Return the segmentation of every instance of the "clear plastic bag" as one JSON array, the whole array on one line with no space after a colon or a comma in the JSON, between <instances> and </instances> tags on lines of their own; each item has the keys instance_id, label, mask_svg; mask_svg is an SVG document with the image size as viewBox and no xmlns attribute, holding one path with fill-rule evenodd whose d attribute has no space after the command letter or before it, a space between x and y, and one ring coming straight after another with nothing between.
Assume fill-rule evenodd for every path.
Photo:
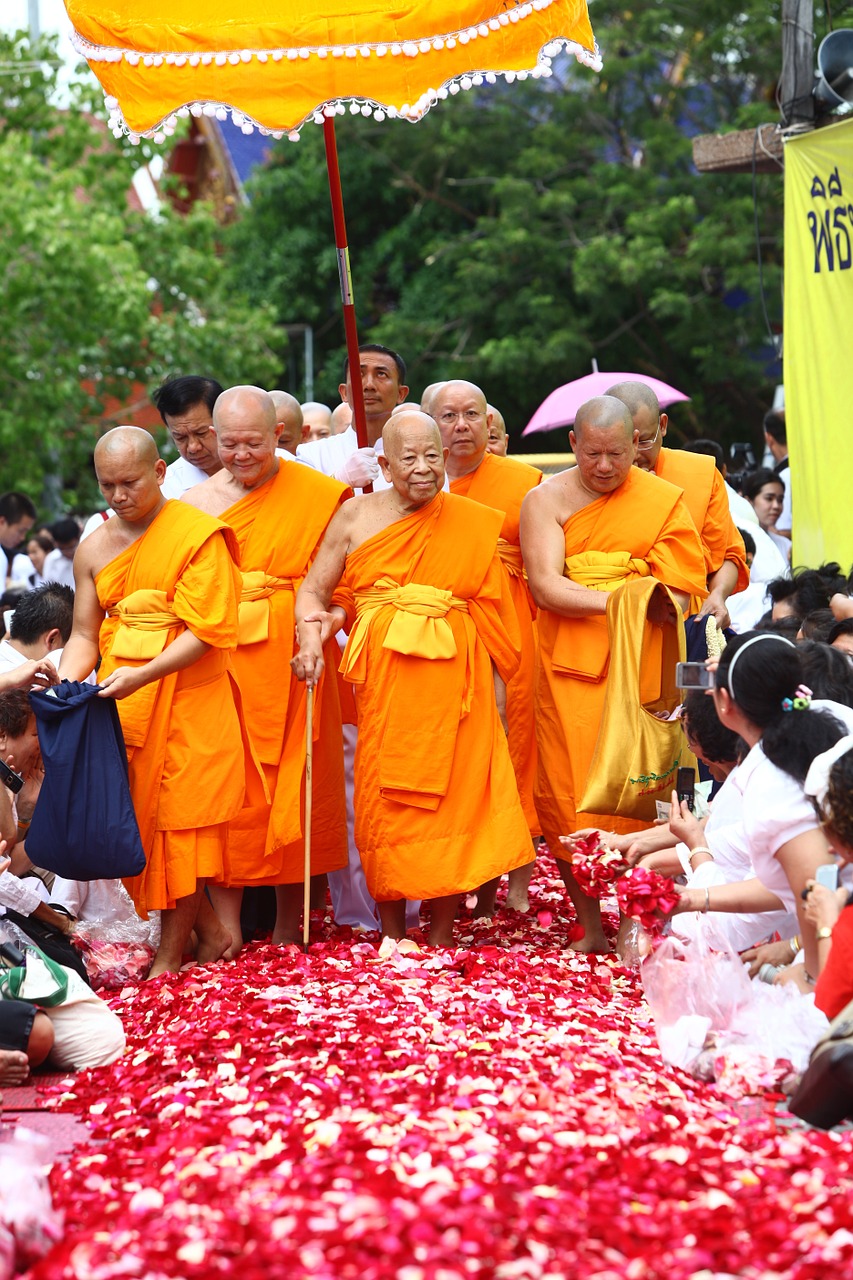
<instances>
[{"instance_id":1,"label":"clear plastic bag","mask_svg":"<svg viewBox=\"0 0 853 1280\"><path fill-rule=\"evenodd\" d=\"M42 1136L20 1127L0 1132L0 1280L4 1280L30 1267L62 1237L63 1217L53 1206L45 1172L49 1159L48 1145Z\"/></svg>"},{"instance_id":2,"label":"clear plastic bag","mask_svg":"<svg viewBox=\"0 0 853 1280\"><path fill-rule=\"evenodd\" d=\"M749 978L748 971L738 955L730 949L712 950L701 936L688 943L670 935L641 965L641 978L654 1019L660 1050L666 1061L717 1082L734 1094L778 1085L805 1066L811 1049L826 1027L826 1018L815 1008L813 996L804 996L791 985L771 986Z\"/></svg>"},{"instance_id":3,"label":"clear plastic bag","mask_svg":"<svg viewBox=\"0 0 853 1280\"><path fill-rule=\"evenodd\" d=\"M149 922L134 917L126 920L112 921L91 920L78 922L71 937L72 943L81 954L93 990L118 990L127 985L142 981L148 974L155 954L157 933Z\"/></svg>"}]
</instances>

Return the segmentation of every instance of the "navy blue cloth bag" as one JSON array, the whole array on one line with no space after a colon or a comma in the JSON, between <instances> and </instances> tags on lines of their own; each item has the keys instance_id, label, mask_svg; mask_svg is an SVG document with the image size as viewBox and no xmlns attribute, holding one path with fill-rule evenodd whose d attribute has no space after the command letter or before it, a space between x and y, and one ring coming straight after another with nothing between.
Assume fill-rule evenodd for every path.
<instances>
[{"instance_id":1,"label":"navy blue cloth bag","mask_svg":"<svg viewBox=\"0 0 853 1280\"><path fill-rule=\"evenodd\" d=\"M125 746L115 700L97 698L99 686L65 680L49 691L32 691L30 699L36 718L45 777L26 840L27 854L34 864L69 879L86 880L132 877L145 868L145 856L130 794Z\"/></svg>"}]
</instances>

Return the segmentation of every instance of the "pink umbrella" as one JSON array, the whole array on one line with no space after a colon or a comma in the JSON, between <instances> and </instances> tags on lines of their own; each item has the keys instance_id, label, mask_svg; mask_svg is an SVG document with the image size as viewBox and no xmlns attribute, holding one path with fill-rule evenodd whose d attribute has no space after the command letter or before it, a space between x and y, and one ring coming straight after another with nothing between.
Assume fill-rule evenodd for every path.
<instances>
[{"instance_id":1,"label":"pink umbrella","mask_svg":"<svg viewBox=\"0 0 853 1280\"><path fill-rule=\"evenodd\" d=\"M592 373L563 385L551 392L536 411L522 433L523 436L572 424L581 405L591 398L602 395L612 386L623 381L635 381L644 383L654 391L662 408L679 401L688 401L690 397L660 380L649 376L623 372L600 372L596 369Z\"/></svg>"}]
</instances>

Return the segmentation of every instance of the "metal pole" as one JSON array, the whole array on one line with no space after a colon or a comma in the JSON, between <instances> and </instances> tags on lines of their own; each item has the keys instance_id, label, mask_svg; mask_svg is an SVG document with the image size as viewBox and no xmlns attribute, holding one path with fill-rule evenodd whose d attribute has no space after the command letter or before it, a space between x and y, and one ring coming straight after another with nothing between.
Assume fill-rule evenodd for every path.
<instances>
[{"instance_id":1,"label":"metal pole","mask_svg":"<svg viewBox=\"0 0 853 1280\"><path fill-rule=\"evenodd\" d=\"M305 395L305 402L312 401L314 397L313 357L313 329L312 325L306 325L304 331Z\"/></svg>"},{"instance_id":2,"label":"metal pole","mask_svg":"<svg viewBox=\"0 0 853 1280\"><path fill-rule=\"evenodd\" d=\"M368 443L361 377L356 317L352 283L335 130L334 117L326 116L324 120L324 138L338 262L352 393L353 424L355 428L359 447L366 447ZM364 492L372 491L372 486L365 486Z\"/></svg>"},{"instance_id":3,"label":"metal pole","mask_svg":"<svg viewBox=\"0 0 853 1280\"><path fill-rule=\"evenodd\" d=\"M28 9L29 29L31 44L36 44L40 38L40 25L39 0L28 0Z\"/></svg>"}]
</instances>

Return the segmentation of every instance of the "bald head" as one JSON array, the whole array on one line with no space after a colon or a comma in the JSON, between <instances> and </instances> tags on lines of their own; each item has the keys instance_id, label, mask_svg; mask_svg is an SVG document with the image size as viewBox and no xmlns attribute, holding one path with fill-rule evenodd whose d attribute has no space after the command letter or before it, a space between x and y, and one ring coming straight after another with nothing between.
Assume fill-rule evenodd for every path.
<instances>
[{"instance_id":1,"label":"bald head","mask_svg":"<svg viewBox=\"0 0 853 1280\"><path fill-rule=\"evenodd\" d=\"M294 396L284 391L278 390L273 390L269 394L274 406L278 435L278 441L279 447L295 455L297 445L301 442L303 429L303 417L300 404Z\"/></svg>"},{"instance_id":2,"label":"bald head","mask_svg":"<svg viewBox=\"0 0 853 1280\"><path fill-rule=\"evenodd\" d=\"M577 411L572 434L578 438L586 431L609 430L621 427L627 440L631 440L633 433L633 426L631 414L626 404L615 396L605 395L586 401Z\"/></svg>"},{"instance_id":3,"label":"bald head","mask_svg":"<svg viewBox=\"0 0 853 1280\"><path fill-rule=\"evenodd\" d=\"M402 412L393 414L383 428L382 437L385 456L389 460L399 456L413 440L417 439L434 444L440 453L442 448L439 430L433 418L427 414L417 409L407 409Z\"/></svg>"},{"instance_id":4,"label":"bald head","mask_svg":"<svg viewBox=\"0 0 853 1280\"><path fill-rule=\"evenodd\" d=\"M159 456L154 439L147 431L132 426L121 426L108 431L97 443L94 454L94 463L100 489L108 504L122 521L132 525L144 524L155 516L164 503L161 488L166 472L166 464Z\"/></svg>"},{"instance_id":5,"label":"bald head","mask_svg":"<svg viewBox=\"0 0 853 1280\"><path fill-rule=\"evenodd\" d=\"M656 418L660 415L660 406L656 395L650 386L640 381L625 381L609 388L605 394L608 397L614 397L622 401L628 408L633 418L642 407Z\"/></svg>"},{"instance_id":6,"label":"bald head","mask_svg":"<svg viewBox=\"0 0 853 1280\"><path fill-rule=\"evenodd\" d=\"M249 385L238 385L223 392L216 401L213 412L213 426L219 438L223 431L237 425L250 425L260 430L268 430L275 436L277 429L275 406L271 394L260 388Z\"/></svg>"},{"instance_id":7,"label":"bald head","mask_svg":"<svg viewBox=\"0 0 853 1280\"><path fill-rule=\"evenodd\" d=\"M431 397L429 411L437 420L444 406L450 401L454 401L460 397L471 400L481 407L484 415L487 411L487 402L484 392L475 384L469 381L460 379L453 379L437 385Z\"/></svg>"},{"instance_id":8,"label":"bald head","mask_svg":"<svg viewBox=\"0 0 853 1280\"><path fill-rule=\"evenodd\" d=\"M433 395L446 384L439 381L428 385L424 390L422 394L420 404L422 411L428 413L432 413L431 403Z\"/></svg>"},{"instance_id":9,"label":"bald head","mask_svg":"<svg viewBox=\"0 0 853 1280\"><path fill-rule=\"evenodd\" d=\"M628 479L633 467L637 437L628 408L621 400L610 396L600 396L585 402L578 410L573 428L569 436L571 448L575 454L578 474L582 485L588 492L598 495L606 495L614 491Z\"/></svg>"},{"instance_id":10,"label":"bald head","mask_svg":"<svg viewBox=\"0 0 853 1280\"><path fill-rule=\"evenodd\" d=\"M96 472L103 461L124 454L146 465L154 466L159 458L157 447L152 435L146 430L131 426L119 426L109 431L102 436L96 445L94 453Z\"/></svg>"},{"instance_id":11,"label":"bald head","mask_svg":"<svg viewBox=\"0 0 853 1280\"><path fill-rule=\"evenodd\" d=\"M330 421L331 431L333 435L342 433L352 424L352 408L348 403L342 402L335 407L332 411Z\"/></svg>"},{"instance_id":12,"label":"bald head","mask_svg":"<svg viewBox=\"0 0 853 1280\"><path fill-rule=\"evenodd\" d=\"M492 415L488 433L488 441L487 448L490 453L500 456L506 456L508 445L507 431L505 421L502 414L492 406L488 404L487 412Z\"/></svg>"},{"instance_id":13,"label":"bald head","mask_svg":"<svg viewBox=\"0 0 853 1280\"><path fill-rule=\"evenodd\" d=\"M618 398L626 405L631 415L633 426L638 434L635 463L645 470L654 471L667 433L668 419L666 414L661 413L659 401L651 387L639 380L627 380L610 388L607 395Z\"/></svg>"}]
</instances>

